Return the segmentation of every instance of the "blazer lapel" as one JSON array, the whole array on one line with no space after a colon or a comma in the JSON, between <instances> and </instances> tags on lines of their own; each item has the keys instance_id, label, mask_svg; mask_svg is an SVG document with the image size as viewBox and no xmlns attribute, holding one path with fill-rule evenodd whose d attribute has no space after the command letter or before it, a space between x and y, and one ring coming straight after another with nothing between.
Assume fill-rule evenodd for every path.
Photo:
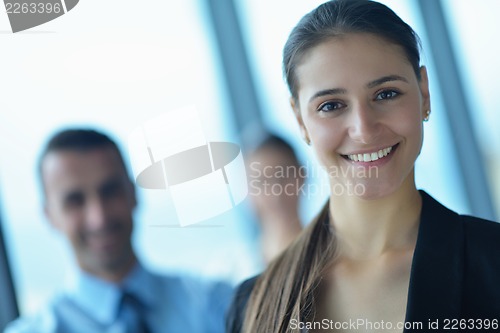
<instances>
[{"instance_id":1,"label":"blazer lapel","mask_svg":"<svg viewBox=\"0 0 500 333\"><path fill-rule=\"evenodd\" d=\"M439 332L443 329L444 319L460 319L464 259L463 255L464 247L464 231L457 214L443 206L425 192L420 190L423 203L419 230L411 269L406 318L406 322L415 323L420 322L424 326L419 329L405 329L404 333L426 331L432 328L429 323L438 321Z\"/></svg>"}]
</instances>

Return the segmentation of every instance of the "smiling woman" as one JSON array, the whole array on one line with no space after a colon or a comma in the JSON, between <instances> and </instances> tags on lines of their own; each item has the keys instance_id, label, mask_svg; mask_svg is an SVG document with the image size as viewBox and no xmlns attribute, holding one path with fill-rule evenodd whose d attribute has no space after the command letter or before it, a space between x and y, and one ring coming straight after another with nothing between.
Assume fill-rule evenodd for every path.
<instances>
[{"instance_id":1,"label":"smiling woman","mask_svg":"<svg viewBox=\"0 0 500 333\"><path fill-rule=\"evenodd\" d=\"M400 187L411 171L422 146L422 121L430 105L426 70L424 68L414 71L402 48L372 34L362 33L353 33L347 36L332 39L317 46L299 61L295 74L300 83L300 87L296 97L292 97L292 104L303 136L311 142L321 164L328 168L367 168L375 165L379 170L376 178L331 178L331 183L356 184L361 182L366 189L365 193L366 197L384 196ZM346 159L347 155L358 155L358 161ZM383 156L383 150L390 154L382 158L378 158L379 151Z\"/></svg>"},{"instance_id":2,"label":"smiling woman","mask_svg":"<svg viewBox=\"0 0 500 333\"><path fill-rule=\"evenodd\" d=\"M453 321L466 323L468 329L478 329L487 321L495 320L500 310L500 288L493 281L500 279L500 226L490 221L459 215L441 205L425 192L416 189L414 172L415 162L421 151L425 121L429 119L431 106L427 70L420 64L419 41L414 31L389 8L379 3L365 0L338 0L325 3L303 17L291 33L284 48L283 69L291 94L290 101L304 141L312 147L320 164L327 170L351 170L338 173L329 173L330 199L315 219L283 254L275 260L263 274L242 284L234 301L227 326L228 332L302 332L306 330L324 329L311 323L332 323L338 333L353 329L336 323L360 323L354 329L361 332L370 331L384 323L384 330L390 332L409 332L415 329L443 329ZM338 187L361 186L365 190L356 192L336 191ZM359 171L376 168L377 172L361 178Z\"/></svg>"}]
</instances>

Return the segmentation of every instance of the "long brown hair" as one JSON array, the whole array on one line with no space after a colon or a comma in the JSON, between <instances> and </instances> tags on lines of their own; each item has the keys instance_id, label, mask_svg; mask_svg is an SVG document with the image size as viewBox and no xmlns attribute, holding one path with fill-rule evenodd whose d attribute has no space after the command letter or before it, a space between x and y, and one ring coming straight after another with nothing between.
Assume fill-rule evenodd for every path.
<instances>
[{"instance_id":1,"label":"long brown hair","mask_svg":"<svg viewBox=\"0 0 500 333\"><path fill-rule=\"evenodd\" d=\"M289 327L290 320L294 318L303 321L310 319L314 316L314 302L316 289L319 285L321 278L320 273L333 256L335 252L333 234L330 230L329 217L328 219L329 206L327 202L321 212L283 253L271 263L265 272L260 276L255 285L249 300L243 328L243 332L294 332Z\"/></svg>"},{"instance_id":2,"label":"long brown hair","mask_svg":"<svg viewBox=\"0 0 500 333\"><path fill-rule=\"evenodd\" d=\"M334 259L336 244L334 234L330 229L329 216L329 207L328 202L319 215L279 257L275 259L257 281L248 301L243 328L244 333L283 333L300 332L290 328L290 320L307 321L314 319L317 293L325 269ZM324 3L303 17L291 33L285 45L283 53L283 72L291 94L298 104L298 79L295 72L305 53L326 40L348 33L371 33L401 47L420 80L420 43L417 34L389 8L379 3L366 0L337 0Z\"/></svg>"}]
</instances>

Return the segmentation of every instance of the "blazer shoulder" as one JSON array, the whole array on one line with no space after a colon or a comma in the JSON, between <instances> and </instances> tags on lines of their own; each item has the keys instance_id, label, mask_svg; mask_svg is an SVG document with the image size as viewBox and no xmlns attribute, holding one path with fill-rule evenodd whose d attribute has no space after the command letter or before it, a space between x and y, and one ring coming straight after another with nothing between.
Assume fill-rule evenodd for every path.
<instances>
[{"instance_id":1,"label":"blazer shoulder","mask_svg":"<svg viewBox=\"0 0 500 333\"><path fill-rule=\"evenodd\" d=\"M483 237L494 239L500 244L500 223L468 215L461 215L444 206L423 190L419 190L422 196L423 202L422 219L437 222L433 227L439 226L440 229L446 233L452 228L456 231L455 236L461 235L462 232L465 232L465 239L477 239ZM438 229L434 228L430 231L434 232Z\"/></svg>"},{"instance_id":2,"label":"blazer shoulder","mask_svg":"<svg viewBox=\"0 0 500 333\"><path fill-rule=\"evenodd\" d=\"M249 299L256 282L259 276L254 277L249 279L240 284L235 293L232 301L231 305L227 314L226 323L226 333L240 333L243 326L243 322L247 305Z\"/></svg>"},{"instance_id":3,"label":"blazer shoulder","mask_svg":"<svg viewBox=\"0 0 500 333\"><path fill-rule=\"evenodd\" d=\"M467 215L459 215L462 220L465 224L472 224L472 227L483 228L485 228L491 231L496 232L500 232L500 223L498 222L493 221L484 219L478 217Z\"/></svg>"},{"instance_id":4,"label":"blazer shoulder","mask_svg":"<svg viewBox=\"0 0 500 333\"><path fill-rule=\"evenodd\" d=\"M465 237L469 247L476 247L484 249L491 253L500 254L500 223L468 215L458 215L464 226Z\"/></svg>"}]
</instances>

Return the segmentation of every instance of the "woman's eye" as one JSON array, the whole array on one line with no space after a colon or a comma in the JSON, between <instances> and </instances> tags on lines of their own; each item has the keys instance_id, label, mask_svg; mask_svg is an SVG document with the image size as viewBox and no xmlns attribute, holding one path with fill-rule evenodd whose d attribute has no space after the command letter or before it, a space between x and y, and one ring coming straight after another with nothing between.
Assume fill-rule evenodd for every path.
<instances>
[{"instance_id":1,"label":"woman's eye","mask_svg":"<svg viewBox=\"0 0 500 333\"><path fill-rule=\"evenodd\" d=\"M328 112L340 109L343 105L342 103L336 102L328 102L321 104L318 109L318 111L327 112Z\"/></svg>"},{"instance_id":2,"label":"woman's eye","mask_svg":"<svg viewBox=\"0 0 500 333\"><path fill-rule=\"evenodd\" d=\"M385 90L376 95L375 101L376 100L380 100L393 99L399 96L400 94L400 93L394 90Z\"/></svg>"}]
</instances>

